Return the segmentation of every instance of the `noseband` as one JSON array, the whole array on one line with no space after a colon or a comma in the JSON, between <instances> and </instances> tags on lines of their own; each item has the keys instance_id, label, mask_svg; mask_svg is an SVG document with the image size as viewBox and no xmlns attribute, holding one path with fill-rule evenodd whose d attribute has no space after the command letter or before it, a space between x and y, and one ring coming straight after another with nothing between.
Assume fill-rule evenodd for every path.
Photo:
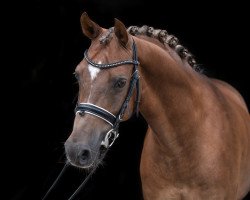
<instances>
[{"instance_id":1,"label":"noseband","mask_svg":"<svg viewBox=\"0 0 250 200\"><path fill-rule=\"evenodd\" d=\"M85 51L84 55L84 59L91 65L100 69L108 69L116 67L127 64L132 64L133 66L133 70L128 91L127 95L118 113L115 115L103 108L93 104L89 103L78 103L75 109L75 113L80 115L89 114L99 118L110 124L112 128L108 131L103 141L102 140L102 145L107 148L108 148L112 145L119 135L118 131L119 125L123 118L126 109L133 94L133 90L136 89L136 92L135 111L138 116L139 110L140 91L139 88L139 74L138 67L139 63L137 54L137 50L135 42L133 41L132 47L133 53L133 59L131 60L124 60L112 63L104 64L99 64L92 61L88 56L88 50Z\"/></svg>"}]
</instances>

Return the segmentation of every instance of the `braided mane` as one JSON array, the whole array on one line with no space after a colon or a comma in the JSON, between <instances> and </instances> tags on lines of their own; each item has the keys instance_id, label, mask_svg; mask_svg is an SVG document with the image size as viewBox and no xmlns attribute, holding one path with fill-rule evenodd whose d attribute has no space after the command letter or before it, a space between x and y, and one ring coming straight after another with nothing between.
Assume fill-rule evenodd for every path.
<instances>
[{"instance_id":1,"label":"braided mane","mask_svg":"<svg viewBox=\"0 0 250 200\"><path fill-rule=\"evenodd\" d=\"M177 54L183 61L187 61L187 62L194 70L198 72L202 72L201 68L199 66L194 58L194 56L189 52L187 48L186 48L180 44L178 38L177 39L174 35L168 34L167 30L155 29L146 25L145 25L141 27L134 26L130 26L127 30L131 35L135 36L140 35L145 36L156 39L167 48L173 49L172 50L177 53ZM108 30L99 40L101 44L108 44L112 38L113 37L114 27L112 27L108 29Z\"/></svg>"},{"instance_id":2,"label":"braided mane","mask_svg":"<svg viewBox=\"0 0 250 200\"><path fill-rule=\"evenodd\" d=\"M199 66L196 62L192 54L184 47L180 44L178 38L177 38L173 35L167 34L169 33L165 30L157 29L152 28L154 27L150 27L145 25L141 27L134 26L130 26L127 30L130 34L134 36L139 35L147 36L153 38L157 39L160 42L166 47L170 47L172 49L179 55L181 59L186 60L191 67L196 71L201 72L201 70Z\"/></svg>"}]
</instances>

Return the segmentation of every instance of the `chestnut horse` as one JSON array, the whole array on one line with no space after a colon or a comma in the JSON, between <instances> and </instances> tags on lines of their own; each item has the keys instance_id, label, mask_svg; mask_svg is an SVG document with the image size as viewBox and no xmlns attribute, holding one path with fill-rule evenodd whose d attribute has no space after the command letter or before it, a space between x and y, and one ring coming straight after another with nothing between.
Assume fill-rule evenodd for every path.
<instances>
[{"instance_id":1,"label":"chestnut horse","mask_svg":"<svg viewBox=\"0 0 250 200\"><path fill-rule=\"evenodd\" d=\"M80 20L83 33L91 40L91 45L84 55L84 59L79 63L75 70L75 74L79 84L79 92L73 131L65 143L65 149L68 161L73 165L82 168L90 169L98 165L106 151L113 143L118 136L119 123L130 118L138 109L147 122L148 126L141 157L140 172L144 200L188 199L203 200L217 199L236 200L244 198L250 189L250 119L247 107L241 95L230 85L222 81L210 78L195 69L197 65L189 51L179 44L177 39L163 30L156 30L151 27L130 27L126 29L123 23L115 18L114 28L106 29L101 27L83 13Z\"/></svg>"}]
</instances>

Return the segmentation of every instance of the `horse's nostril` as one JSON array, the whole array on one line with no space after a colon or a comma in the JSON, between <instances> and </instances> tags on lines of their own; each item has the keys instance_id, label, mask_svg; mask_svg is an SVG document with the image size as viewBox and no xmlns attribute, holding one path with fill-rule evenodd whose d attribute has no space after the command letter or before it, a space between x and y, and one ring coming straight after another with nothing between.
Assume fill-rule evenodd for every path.
<instances>
[{"instance_id":1,"label":"horse's nostril","mask_svg":"<svg viewBox=\"0 0 250 200\"><path fill-rule=\"evenodd\" d=\"M88 150L82 150L81 154L80 155L80 163L82 164L86 164L88 161L90 157L90 151Z\"/></svg>"},{"instance_id":2,"label":"horse's nostril","mask_svg":"<svg viewBox=\"0 0 250 200\"><path fill-rule=\"evenodd\" d=\"M85 160L88 159L89 155L89 151L87 150L83 150L81 155L81 159Z\"/></svg>"}]
</instances>

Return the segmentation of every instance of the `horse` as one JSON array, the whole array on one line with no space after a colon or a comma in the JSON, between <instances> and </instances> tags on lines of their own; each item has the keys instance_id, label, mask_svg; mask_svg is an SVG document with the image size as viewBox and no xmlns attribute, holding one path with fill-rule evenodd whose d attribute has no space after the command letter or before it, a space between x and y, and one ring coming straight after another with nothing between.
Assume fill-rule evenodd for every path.
<instances>
[{"instance_id":1,"label":"horse","mask_svg":"<svg viewBox=\"0 0 250 200\"><path fill-rule=\"evenodd\" d=\"M114 26L108 29L101 27L84 12L80 18L82 32L91 42L89 49L85 51L83 60L76 67L74 72L79 86L78 101L75 111L75 117L72 132L64 144L67 159L72 166L89 170L99 165L107 152L119 135L118 131L120 122L126 121L133 115L139 112L147 122L148 128L144 140L140 164L140 174L143 196L144 200L188 199L217 200L221 199L236 200L244 198L250 190L250 118L247 106L241 94L232 86L224 81L209 77L201 72L192 54L180 44L177 38L166 31L147 26L139 27L135 26L125 27L124 23L115 18Z\"/></svg>"}]
</instances>

